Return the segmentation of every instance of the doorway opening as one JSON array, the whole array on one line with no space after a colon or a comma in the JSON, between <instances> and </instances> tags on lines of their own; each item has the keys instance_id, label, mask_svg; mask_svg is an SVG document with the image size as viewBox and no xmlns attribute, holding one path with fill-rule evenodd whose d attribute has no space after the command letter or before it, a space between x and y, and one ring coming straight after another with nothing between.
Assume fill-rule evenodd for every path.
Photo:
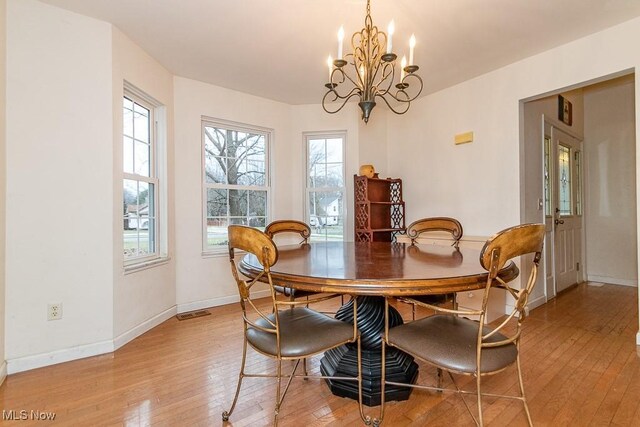
<instances>
[{"instance_id":1,"label":"doorway opening","mask_svg":"<svg viewBox=\"0 0 640 427\"><path fill-rule=\"evenodd\" d=\"M543 268L530 302L531 309L554 298L558 293L579 282L600 283L638 287L636 185L635 74L630 71L523 101L522 106L521 171L521 222L545 222L547 231ZM567 121L566 110L562 113L560 101L568 102L570 115Z\"/></svg>"}]
</instances>

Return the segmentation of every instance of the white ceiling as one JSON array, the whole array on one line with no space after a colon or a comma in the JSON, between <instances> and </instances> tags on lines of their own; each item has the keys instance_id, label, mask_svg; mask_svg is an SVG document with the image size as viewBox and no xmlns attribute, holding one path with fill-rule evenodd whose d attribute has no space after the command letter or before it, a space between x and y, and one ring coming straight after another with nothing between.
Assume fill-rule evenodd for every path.
<instances>
[{"instance_id":1,"label":"white ceiling","mask_svg":"<svg viewBox=\"0 0 640 427\"><path fill-rule=\"evenodd\" d=\"M343 24L349 41L351 34L362 29L364 22L366 0L41 0L47 3L113 23L174 74L291 104L320 103L327 77L326 58L337 53L336 31ZM431 93L505 65L625 21L640 15L640 0L371 0L372 22L384 31L392 18L395 22L394 52L408 54L408 39L413 32L417 39L415 59L425 84L424 93Z\"/></svg>"}]
</instances>

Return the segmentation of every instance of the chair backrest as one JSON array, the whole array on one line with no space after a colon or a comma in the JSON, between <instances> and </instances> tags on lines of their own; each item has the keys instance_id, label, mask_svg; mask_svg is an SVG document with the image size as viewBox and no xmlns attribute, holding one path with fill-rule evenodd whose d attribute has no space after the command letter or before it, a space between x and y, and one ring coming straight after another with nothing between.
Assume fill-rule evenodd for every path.
<instances>
[{"instance_id":1,"label":"chair backrest","mask_svg":"<svg viewBox=\"0 0 640 427\"><path fill-rule=\"evenodd\" d=\"M516 226L500 231L487 240L480 254L480 264L489 272L482 305L481 324L483 323L490 291L495 288L501 288L507 291L515 301L513 310L502 323L489 334L482 336L482 345L488 347L500 345L494 342L488 345L485 340L499 331L503 330L510 320L517 316L517 328L515 333L503 334L511 336L504 342L513 342L519 338L521 325L526 316L525 308L530 294L536 282L538 268L542 253L545 234L545 224L525 224ZM522 258L522 262L531 259L532 267L527 283L520 289L515 289L509 286L499 278L498 273L510 260L519 256L525 256L533 253L533 258Z\"/></svg>"},{"instance_id":2,"label":"chair backrest","mask_svg":"<svg viewBox=\"0 0 640 427\"><path fill-rule=\"evenodd\" d=\"M295 233L300 235L303 239L302 243L307 243L311 235L311 230L310 226L305 223L301 221L295 220L277 220L279 221L274 221L267 225L265 230L265 234L272 238L277 234L282 233Z\"/></svg>"},{"instance_id":3,"label":"chair backrest","mask_svg":"<svg viewBox=\"0 0 640 427\"><path fill-rule=\"evenodd\" d=\"M278 251L272 239L260 230L251 227L231 224L228 228L228 237L229 255L232 273L238 288L245 326L249 325L271 333L278 333L278 315L275 316L275 322L270 321L267 313L256 306L251 298L251 288L266 277L266 281L269 285L271 292L272 304L268 312L277 312L276 299L270 269L278 260ZM241 279L235 259L235 250L242 250L257 257L263 268L262 272L250 280ZM256 325L254 320L258 317L264 318L273 328L266 328Z\"/></svg>"},{"instance_id":4,"label":"chair backrest","mask_svg":"<svg viewBox=\"0 0 640 427\"><path fill-rule=\"evenodd\" d=\"M431 217L429 218L424 218L413 222L407 227L406 234L411 240L411 244L413 245L421 234L429 232L440 231L449 232L454 240L453 245L457 247L459 242L463 235L463 228L460 222L454 218L446 217Z\"/></svg>"}]
</instances>

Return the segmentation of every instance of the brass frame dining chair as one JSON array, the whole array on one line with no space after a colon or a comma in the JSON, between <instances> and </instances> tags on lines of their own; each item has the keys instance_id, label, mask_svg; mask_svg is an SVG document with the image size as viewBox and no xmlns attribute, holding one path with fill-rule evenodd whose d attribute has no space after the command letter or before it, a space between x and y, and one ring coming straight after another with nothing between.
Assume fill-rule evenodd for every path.
<instances>
[{"instance_id":1,"label":"brass frame dining chair","mask_svg":"<svg viewBox=\"0 0 640 427\"><path fill-rule=\"evenodd\" d=\"M520 359L520 342L522 325L527 316L526 309L527 300L536 282L538 266L541 257L545 231L545 224L526 224L505 229L488 239L480 253L480 265L488 271L481 308L477 310L454 310L422 303L408 298L404 299L443 313L421 319L390 329L386 319L382 345L382 379L381 390L382 400L379 418L374 420L374 425L379 425L384 417L385 399L385 385L399 385L441 391L453 391L460 395L464 404L477 425L483 426L482 397L487 396L522 400L529 425L533 425L525 396ZM398 383L384 380L386 376L385 352L388 344L449 373L454 389ZM482 392L482 377L503 371L516 364L520 395L503 395ZM484 326L489 295L499 289L514 299L513 310L495 327ZM522 264L532 258L529 254L533 254L531 272L525 286L520 289L511 288L497 274L512 259L521 256ZM476 376L476 391L461 390L456 383L452 373ZM478 417L474 415L464 398L464 394L475 394L477 399ZM477 322L462 316L479 316ZM384 308L388 311L388 299Z\"/></svg>"},{"instance_id":2,"label":"brass frame dining chair","mask_svg":"<svg viewBox=\"0 0 640 427\"><path fill-rule=\"evenodd\" d=\"M273 239L275 235L287 233L299 234L303 239L299 244L308 244L311 234L311 229L309 225L301 221L295 220L277 220L268 224L265 229L265 233L271 238ZM308 300L311 296L320 295L320 293L299 290L292 288L276 284L274 288L277 292L288 297L292 300L299 298L305 298ZM344 305L344 296L340 294L341 300L341 304Z\"/></svg>"},{"instance_id":3,"label":"brass frame dining chair","mask_svg":"<svg viewBox=\"0 0 640 427\"><path fill-rule=\"evenodd\" d=\"M419 245L418 239L422 234L440 231L450 233L453 240L452 245L458 250L459 242L463 235L463 228L461 223L454 218L446 217L431 217L419 219L413 222L406 228L406 235L410 238L412 246ZM433 305L438 305L450 303L453 309L457 308L455 293L441 295L431 295L417 296L412 298L420 302ZM416 310L417 304L412 304L412 320L416 320Z\"/></svg>"},{"instance_id":4,"label":"brass frame dining chair","mask_svg":"<svg viewBox=\"0 0 640 427\"><path fill-rule=\"evenodd\" d=\"M270 269L278 260L278 250L270 237L259 230L246 226L234 225L228 227L229 243L229 256L232 273L238 288L243 321L243 353L236 391L230 410L222 412L222 421L228 421L236 405L239 396L243 378L247 377L276 378L276 398L273 425L277 425L279 411L285 396L294 377L307 378L319 378L357 381L358 387L360 415L365 424L371 424L371 419L363 415L362 398L361 342L356 317L357 303L354 299L354 325L340 321L305 307L306 301L277 300ZM357 343L357 377L335 377L318 375L296 374L300 360L348 343ZM245 368L248 345L258 353L276 360L276 374L254 373L246 373ZM256 256L263 268L254 279L242 280L235 260L236 249ZM252 293L254 286L260 282L265 282L269 285L270 297L269 312L260 308L265 302L259 303L253 300ZM282 362L287 360L295 361L292 371L287 375L282 373ZM323 301L327 298L313 299L313 303ZM282 378L288 380L282 391Z\"/></svg>"}]
</instances>

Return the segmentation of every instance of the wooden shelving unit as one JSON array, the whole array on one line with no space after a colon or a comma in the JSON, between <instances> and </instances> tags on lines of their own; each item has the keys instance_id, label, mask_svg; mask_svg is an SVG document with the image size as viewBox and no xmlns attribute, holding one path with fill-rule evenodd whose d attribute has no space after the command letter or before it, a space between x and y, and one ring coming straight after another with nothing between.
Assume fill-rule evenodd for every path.
<instances>
[{"instance_id":1,"label":"wooden shelving unit","mask_svg":"<svg viewBox=\"0 0 640 427\"><path fill-rule=\"evenodd\" d=\"M355 242L394 241L397 234L405 230L405 223L404 218L405 206L402 196L402 179L384 179L354 175L355 229Z\"/></svg>"}]
</instances>

